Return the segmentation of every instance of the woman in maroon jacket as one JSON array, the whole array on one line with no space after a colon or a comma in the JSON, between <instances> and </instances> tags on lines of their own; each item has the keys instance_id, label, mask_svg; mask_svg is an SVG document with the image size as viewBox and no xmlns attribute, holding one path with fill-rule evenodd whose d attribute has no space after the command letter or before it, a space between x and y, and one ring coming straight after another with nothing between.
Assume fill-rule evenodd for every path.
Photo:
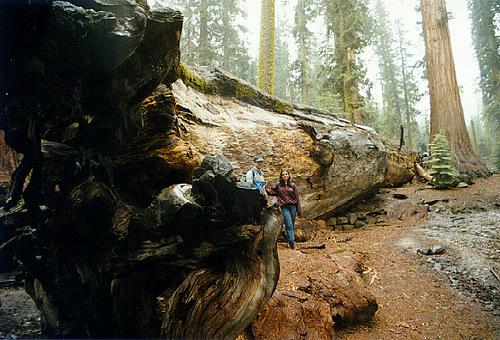
<instances>
[{"instance_id":1,"label":"woman in maroon jacket","mask_svg":"<svg viewBox=\"0 0 500 340\"><path fill-rule=\"evenodd\" d=\"M266 188L267 194L271 196L277 196L277 202L281 209L285 224L285 232L291 249L298 249L295 243L294 232L294 227L296 215L301 213L300 200L297 186L293 182L288 171L283 169L280 174L279 183L273 188Z\"/></svg>"}]
</instances>

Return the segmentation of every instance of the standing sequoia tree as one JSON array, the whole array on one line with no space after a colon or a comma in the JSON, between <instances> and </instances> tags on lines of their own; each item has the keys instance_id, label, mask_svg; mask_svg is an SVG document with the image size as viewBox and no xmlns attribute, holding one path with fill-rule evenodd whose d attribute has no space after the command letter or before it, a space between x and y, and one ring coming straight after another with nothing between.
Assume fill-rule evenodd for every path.
<instances>
[{"instance_id":1,"label":"standing sequoia tree","mask_svg":"<svg viewBox=\"0 0 500 340\"><path fill-rule=\"evenodd\" d=\"M258 87L270 94L274 94L274 51L275 29L275 0L262 0L261 7L260 41L259 50L258 75Z\"/></svg>"},{"instance_id":2,"label":"standing sequoia tree","mask_svg":"<svg viewBox=\"0 0 500 340\"><path fill-rule=\"evenodd\" d=\"M474 152L467 132L464 117L456 76L449 34L447 12L444 0L420 0L423 22L423 27L426 51L426 59L431 111L431 139L437 132L445 135L450 144L454 164L460 173L481 176L487 176L491 174L485 165Z\"/></svg>"}]
</instances>

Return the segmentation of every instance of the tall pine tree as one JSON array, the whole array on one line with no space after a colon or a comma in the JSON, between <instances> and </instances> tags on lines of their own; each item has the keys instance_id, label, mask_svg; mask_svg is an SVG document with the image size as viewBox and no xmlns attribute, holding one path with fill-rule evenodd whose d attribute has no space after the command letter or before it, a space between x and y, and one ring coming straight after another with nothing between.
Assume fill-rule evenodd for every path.
<instances>
[{"instance_id":1,"label":"tall pine tree","mask_svg":"<svg viewBox=\"0 0 500 340\"><path fill-rule=\"evenodd\" d=\"M396 60L398 52L396 49L396 44L390 26L390 20L388 20L388 14L380 0L377 0L374 30L375 51L378 57L381 75L381 79L383 100L383 109L384 113L382 118L383 134L392 139L397 139L399 135L402 122L402 96L400 82L400 69L396 64Z\"/></svg>"},{"instance_id":2,"label":"tall pine tree","mask_svg":"<svg viewBox=\"0 0 500 340\"><path fill-rule=\"evenodd\" d=\"M300 102L307 105L310 101L310 71L311 43L312 33L306 25L312 21L316 14L315 3L311 0L298 0L295 9L295 23L293 31L293 34L297 44L298 52L297 58L294 64L294 71L296 75L295 79L296 85L300 92Z\"/></svg>"},{"instance_id":3,"label":"tall pine tree","mask_svg":"<svg viewBox=\"0 0 500 340\"><path fill-rule=\"evenodd\" d=\"M255 63L248 54L244 37L247 29L239 23L247 16L242 9L242 0L176 0L176 4L183 13L185 18L181 42L181 58L183 62L192 65L207 65L220 67L235 74L239 77L255 83Z\"/></svg>"},{"instance_id":4,"label":"tall pine tree","mask_svg":"<svg viewBox=\"0 0 500 340\"><path fill-rule=\"evenodd\" d=\"M275 0L261 0L261 12L260 35L258 70L258 87L270 94L274 94L274 80L275 38Z\"/></svg>"},{"instance_id":5,"label":"tall pine tree","mask_svg":"<svg viewBox=\"0 0 500 340\"><path fill-rule=\"evenodd\" d=\"M290 53L287 42L290 40L290 32L288 29L289 25L285 16L280 16L278 19L278 23L276 28L275 53L275 94L276 96L286 100L293 101L294 97L292 82L290 58Z\"/></svg>"},{"instance_id":6,"label":"tall pine tree","mask_svg":"<svg viewBox=\"0 0 500 340\"><path fill-rule=\"evenodd\" d=\"M479 63L480 73L480 87L482 92L483 110L483 116L487 126L492 146L492 158L497 169L500 169L500 60L499 49L500 45L498 33L497 33L500 28L498 16L495 21L495 17L500 11L500 1L496 0L469 0L470 15L472 23L472 33L476 55Z\"/></svg>"},{"instance_id":7,"label":"tall pine tree","mask_svg":"<svg viewBox=\"0 0 500 340\"><path fill-rule=\"evenodd\" d=\"M418 74L422 74L421 64L418 62L412 64L410 61L413 56L410 52L411 47L409 42L406 38L406 32L403 28L401 21L397 20L396 24L397 30L397 37L401 79L401 87L403 98L403 110L406 129L407 141L408 141L407 145L412 148L417 148L416 140L417 138L419 128L415 118L420 112L417 108L418 103L423 95L419 90L418 83Z\"/></svg>"},{"instance_id":8,"label":"tall pine tree","mask_svg":"<svg viewBox=\"0 0 500 340\"><path fill-rule=\"evenodd\" d=\"M338 94L342 104L342 109L353 123L363 123L363 113L364 99L361 94L360 88L367 83L365 77L366 72L360 62L359 55L364 47L370 43L372 20L369 14L366 0L324 0L325 15L328 35L333 34L334 42L334 54L329 53L329 47L323 55L327 56L325 68L325 89Z\"/></svg>"}]
</instances>

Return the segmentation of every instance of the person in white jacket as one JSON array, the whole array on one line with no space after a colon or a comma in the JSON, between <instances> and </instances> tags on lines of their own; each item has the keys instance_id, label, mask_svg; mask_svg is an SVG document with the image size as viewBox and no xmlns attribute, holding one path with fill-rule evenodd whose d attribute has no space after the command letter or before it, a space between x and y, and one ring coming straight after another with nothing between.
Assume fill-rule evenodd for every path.
<instances>
[{"instance_id":1,"label":"person in white jacket","mask_svg":"<svg viewBox=\"0 0 500 340\"><path fill-rule=\"evenodd\" d=\"M245 180L247 183L251 183L251 187L255 189L258 189L261 193L265 193L264 186L265 188L265 180L262 168L262 166L264 162L264 158L261 156L256 156L254 159L254 167L247 172L245 176Z\"/></svg>"}]
</instances>

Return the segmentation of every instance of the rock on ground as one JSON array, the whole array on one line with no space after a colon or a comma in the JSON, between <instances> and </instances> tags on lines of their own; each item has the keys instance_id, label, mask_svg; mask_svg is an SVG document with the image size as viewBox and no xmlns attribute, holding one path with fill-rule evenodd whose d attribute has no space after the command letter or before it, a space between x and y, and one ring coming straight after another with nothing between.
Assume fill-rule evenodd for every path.
<instances>
[{"instance_id":1,"label":"rock on ground","mask_svg":"<svg viewBox=\"0 0 500 340\"><path fill-rule=\"evenodd\" d=\"M331 248L323 251L324 246L314 253L308 250L307 254L297 251L287 249L279 252L281 267L280 279L276 292L252 325L253 333L256 339L295 339L304 337L310 339L331 339L337 327L367 322L373 318L378 307L377 302L360 275L357 271L361 268L359 263L351 257L343 256L333 253Z\"/></svg>"}]
</instances>

